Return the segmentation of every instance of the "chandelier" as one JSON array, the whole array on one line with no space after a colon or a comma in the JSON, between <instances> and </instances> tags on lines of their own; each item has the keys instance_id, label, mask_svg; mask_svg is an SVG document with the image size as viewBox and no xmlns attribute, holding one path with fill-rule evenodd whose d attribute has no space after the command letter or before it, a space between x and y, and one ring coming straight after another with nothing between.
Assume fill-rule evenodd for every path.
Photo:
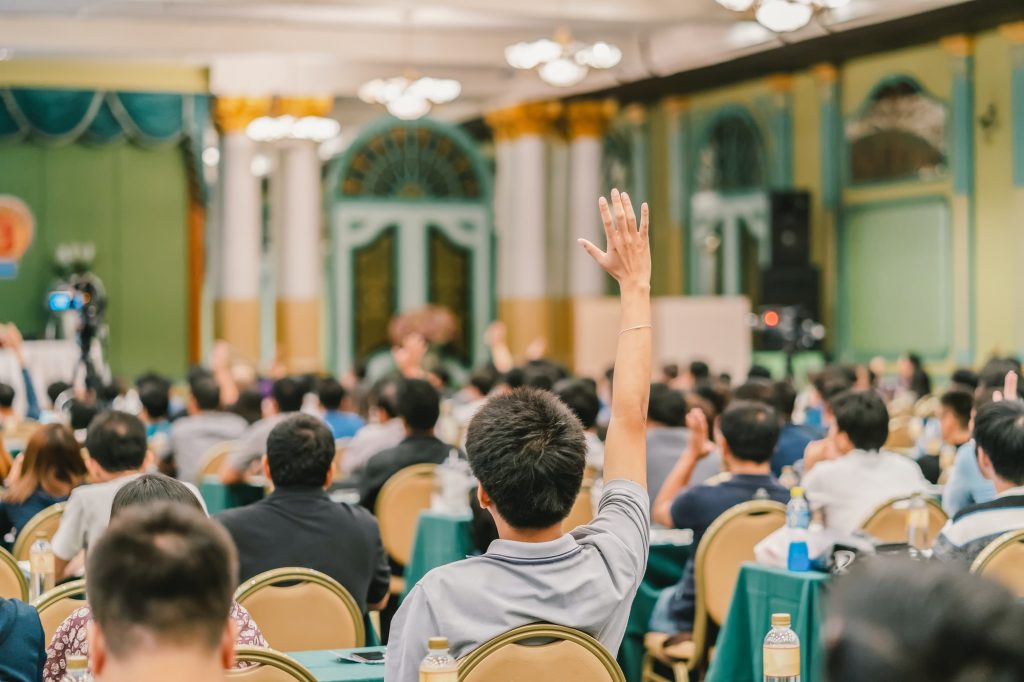
<instances>
[{"instance_id":1,"label":"chandelier","mask_svg":"<svg viewBox=\"0 0 1024 682\"><path fill-rule=\"evenodd\" d=\"M318 116L307 116L299 117L288 115L280 116L265 116L254 119L247 127L246 132L251 139L260 142L275 142L289 139L322 142L337 136L340 131L340 124L336 119Z\"/></svg>"},{"instance_id":2,"label":"chandelier","mask_svg":"<svg viewBox=\"0 0 1024 682\"><path fill-rule=\"evenodd\" d=\"M846 6L851 0L715 0L723 7L737 13L752 13L757 22L769 30L778 33L792 32L807 26L816 15L826 11Z\"/></svg>"},{"instance_id":3,"label":"chandelier","mask_svg":"<svg viewBox=\"0 0 1024 682\"><path fill-rule=\"evenodd\" d=\"M541 79L551 85L558 87L570 87L583 81L591 69L608 69L614 67L621 61L622 53L618 46L602 41L587 43L574 40L568 30L561 29L555 33L553 40L545 38L531 42L520 42L506 48L505 53L507 63L514 68L524 70L536 69Z\"/></svg>"},{"instance_id":4,"label":"chandelier","mask_svg":"<svg viewBox=\"0 0 1024 682\"><path fill-rule=\"evenodd\" d=\"M358 95L361 100L367 103L384 105L389 113L399 119L412 120L426 115L434 105L447 103L456 99L461 94L461 85L458 80L423 77L417 78L401 76L385 79L374 79L364 84L359 88Z\"/></svg>"}]
</instances>

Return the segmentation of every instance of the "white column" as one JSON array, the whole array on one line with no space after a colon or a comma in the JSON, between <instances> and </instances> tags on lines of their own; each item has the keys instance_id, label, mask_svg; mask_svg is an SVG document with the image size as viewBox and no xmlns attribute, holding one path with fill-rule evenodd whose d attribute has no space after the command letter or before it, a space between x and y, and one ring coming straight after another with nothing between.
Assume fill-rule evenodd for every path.
<instances>
[{"instance_id":1,"label":"white column","mask_svg":"<svg viewBox=\"0 0 1024 682\"><path fill-rule=\"evenodd\" d=\"M511 275L507 297L514 299L543 299L546 294L546 186L545 145L544 138L537 134L525 134L514 141L514 166L516 175L514 185L512 223L512 239L505 246L509 252Z\"/></svg>"},{"instance_id":2,"label":"white column","mask_svg":"<svg viewBox=\"0 0 1024 682\"><path fill-rule=\"evenodd\" d=\"M512 289L515 276L511 258L512 250L510 246L514 239L513 227L515 180L514 163L515 156L513 141L509 138L501 135L496 135L495 154L495 190L494 194L495 212L495 226L497 238L498 271L496 276L498 299L508 298Z\"/></svg>"},{"instance_id":3,"label":"white column","mask_svg":"<svg viewBox=\"0 0 1024 682\"><path fill-rule=\"evenodd\" d=\"M570 268L571 272L570 292L573 297L594 297L603 295L605 291L605 278L603 272L595 266L590 256L574 242L579 238L586 238L601 248L605 248L605 237L597 203L598 197L604 193L601 184L602 141L589 135L572 139L570 153Z\"/></svg>"}]
</instances>

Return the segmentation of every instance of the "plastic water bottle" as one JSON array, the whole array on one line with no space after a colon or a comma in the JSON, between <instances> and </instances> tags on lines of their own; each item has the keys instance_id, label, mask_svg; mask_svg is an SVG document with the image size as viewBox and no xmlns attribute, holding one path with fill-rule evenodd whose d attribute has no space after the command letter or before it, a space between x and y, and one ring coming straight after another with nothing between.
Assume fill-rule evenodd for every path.
<instances>
[{"instance_id":1,"label":"plastic water bottle","mask_svg":"<svg viewBox=\"0 0 1024 682\"><path fill-rule=\"evenodd\" d=\"M449 644L446 637L433 637L428 640L428 654L423 660L419 669L419 682L458 682L458 666L456 661L449 652Z\"/></svg>"},{"instance_id":2,"label":"plastic water bottle","mask_svg":"<svg viewBox=\"0 0 1024 682\"><path fill-rule=\"evenodd\" d=\"M929 523L927 503L920 493L916 493L910 498L907 517L907 533L908 551L912 557L925 556L929 552L930 546L928 535L929 529Z\"/></svg>"},{"instance_id":3,"label":"plastic water bottle","mask_svg":"<svg viewBox=\"0 0 1024 682\"><path fill-rule=\"evenodd\" d=\"M763 682L800 682L800 642L796 634L791 628L791 618L789 614L772 614L771 622L772 628L765 637L763 648Z\"/></svg>"},{"instance_id":4,"label":"plastic water bottle","mask_svg":"<svg viewBox=\"0 0 1024 682\"><path fill-rule=\"evenodd\" d=\"M798 486L791 489L791 498L787 506L786 514L789 545L787 566L790 571L804 572L810 570L810 561L807 540L807 533L811 519L811 515L809 505L805 497L803 488Z\"/></svg>"},{"instance_id":5,"label":"plastic water bottle","mask_svg":"<svg viewBox=\"0 0 1024 682\"><path fill-rule=\"evenodd\" d=\"M40 536L32 545L30 549L30 601L33 601L47 591L54 588L55 582L55 562L51 543L44 537Z\"/></svg>"},{"instance_id":6,"label":"plastic water bottle","mask_svg":"<svg viewBox=\"0 0 1024 682\"><path fill-rule=\"evenodd\" d=\"M66 657L66 673L60 682L92 682L92 677L89 672L88 665L88 659L84 656L76 655Z\"/></svg>"}]
</instances>

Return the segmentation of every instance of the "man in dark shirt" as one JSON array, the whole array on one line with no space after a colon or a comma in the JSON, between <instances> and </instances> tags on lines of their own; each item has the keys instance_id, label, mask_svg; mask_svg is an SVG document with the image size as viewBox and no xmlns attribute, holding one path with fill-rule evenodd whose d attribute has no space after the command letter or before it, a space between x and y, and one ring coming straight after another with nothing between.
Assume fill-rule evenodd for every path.
<instances>
[{"instance_id":1,"label":"man in dark shirt","mask_svg":"<svg viewBox=\"0 0 1024 682\"><path fill-rule=\"evenodd\" d=\"M706 418L701 410L693 410L686 416L691 435L690 445L682 455L657 497L652 515L655 522L674 528L688 528L693 530L693 546L697 547L707 530L719 516L738 504L757 499L787 502L790 494L770 473L771 459L779 434L779 423L775 410L765 404L749 401L736 401L728 407L719 419L716 437L728 473L678 494L687 484L697 462L711 451ZM662 592L652 616L650 629L675 635L669 642L685 641L693 631L696 592L694 581L694 564L690 561L679 584Z\"/></svg>"},{"instance_id":2,"label":"man in dark shirt","mask_svg":"<svg viewBox=\"0 0 1024 682\"><path fill-rule=\"evenodd\" d=\"M15 682L34 682L41 680L45 661L45 639L39 617L34 608L18 600L0 598L0 680Z\"/></svg>"},{"instance_id":3,"label":"man in dark shirt","mask_svg":"<svg viewBox=\"0 0 1024 682\"><path fill-rule=\"evenodd\" d=\"M284 420L271 430L263 463L265 474L276 486L271 496L252 505L226 511L215 517L229 532L239 552L239 578L242 582L262 572L283 567L302 567L320 571L335 579L350 592L364 612L383 608L388 599L390 571L377 523L373 516L357 506L333 503L324 491L333 481L335 445L331 432L321 420L307 415L295 415Z\"/></svg>"},{"instance_id":4,"label":"man in dark shirt","mask_svg":"<svg viewBox=\"0 0 1024 682\"><path fill-rule=\"evenodd\" d=\"M406 430L406 438L398 446L381 452L369 460L360 479L359 489L362 505L370 510L374 510L378 494L388 479L396 473L409 466L423 463L440 464L447 459L452 448L435 437L434 430L440 411L440 399L437 392L430 383L422 380L405 380L399 388L397 399L398 411Z\"/></svg>"}]
</instances>

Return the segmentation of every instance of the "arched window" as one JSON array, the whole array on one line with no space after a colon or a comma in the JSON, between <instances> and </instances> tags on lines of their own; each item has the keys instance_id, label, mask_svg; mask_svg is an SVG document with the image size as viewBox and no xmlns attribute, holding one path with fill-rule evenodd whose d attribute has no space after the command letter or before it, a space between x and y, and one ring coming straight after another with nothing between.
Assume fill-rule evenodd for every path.
<instances>
[{"instance_id":1,"label":"arched window","mask_svg":"<svg viewBox=\"0 0 1024 682\"><path fill-rule=\"evenodd\" d=\"M762 140L754 123L745 113L737 111L723 113L712 125L699 152L697 172L697 191L712 191L731 193L762 189L765 184L765 162Z\"/></svg>"}]
</instances>

